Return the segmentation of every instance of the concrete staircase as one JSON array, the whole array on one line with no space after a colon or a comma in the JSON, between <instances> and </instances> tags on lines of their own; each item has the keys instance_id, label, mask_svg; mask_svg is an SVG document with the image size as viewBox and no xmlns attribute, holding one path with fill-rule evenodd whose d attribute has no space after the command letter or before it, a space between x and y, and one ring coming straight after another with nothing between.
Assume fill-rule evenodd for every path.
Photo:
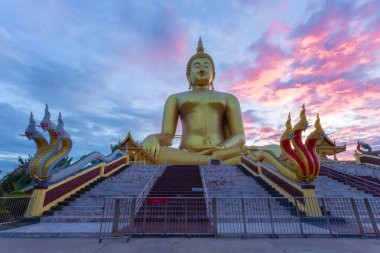
<instances>
[{"instance_id":1,"label":"concrete staircase","mask_svg":"<svg viewBox=\"0 0 380 253\"><path fill-rule=\"evenodd\" d=\"M201 176L199 172L199 166L177 165L167 167L161 177L157 180L155 184L150 191L147 197L149 198L160 197L204 197L203 191L193 191L194 188L198 189L203 188Z\"/></svg>"},{"instance_id":2,"label":"concrete staircase","mask_svg":"<svg viewBox=\"0 0 380 253\"><path fill-rule=\"evenodd\" d=\"M274 189L261 179L248 174L244 169L237 166L220 166L207 165L201 166L201 170L207 189L208 198L216 198L218 214L218 217L228 216L233 217L237 217L242 215L243 205L242 201L244 201L246 217L254 219L258 221L258 217L263 220L267 220L270 215L268 208L269 200L271 206L273 219L285 217L290 217L289 219L297 220L295 207L285 199ZM275 197L279 199L267 199Z\"/></svg>"},{"instance_id":3,"label":"concrete staircase","mask_svg":"<svg viewBox=\"0 0 380 253\"><path fill-rule=\"evenodd\" d=\"M337 169L333 169L325 167L326 166L321 166L320 176L327 176L337 181L353 187L364 192L372 194L372 196L376 197L380 197L380 185L377 178L372 178L371 176L369 180L361 176L357 176Z\"/></svg>"},{"instance_id":4,"label":"concrete staircase","mask_svg":"<svg viewBox=\"0 0 380 253\"><path fill-rule=\"evenodd\" d=\"M322 198L369 198L373 197L372 195L356 188L338 181L325 175L319 175L313 184L314 184L317 197Z\"/></svg>"},{"instance_id":5,"label":"concrete staircase","mask_svg":"<svg viewBox=\"0 0 380 253\"><path fill-rule=\"evenodd\" d=\"M211 198L217 198L217 217L241 217L243 201L246 208L246 217L254 219L261 216L264 220L268 218L268 198L281 196L278 192L267 184L261 179L252 176L237 166L206 166L171 166L166 169L162 176L158 178L141 207L135 218L135 225L149 223L155 225L155 229L160 229L162 221L180 224L193 224L195 230L209 232L211 228L209 221L210 213ZM100 222L103 212L104 197L134 197L138 196L149 180L158 166L147 166L133 165L117 174L103 180L97 184L93 184L60 204L47 214L41 218L41 222L83 222ZM317 197L330 198L370 198L372 195L326 176L320 175L314 183L316 189ZM295 220L297 212L294 206L285 199L270 199L273 219L280 219L284 217L290 217ZM349 202L342 204L330 202L326 210L334 216L342 215L342 208L351 212L352 208ZM207 195L210 202L205 201L201 175L207 188ZM365 210L363 206L359 205L359 209ZM177 197L183 200L170 199ZM252 197L257 199L250 200Z\"/></svg>"},{"instance_id":6,"label":"concrete staircase","mask_svg":"<svg viewBox=\"0 0 380 253\"><path fill-rule=\"evenodd\" d=\"M46 215L41 218L41 222L100 222L103 212L104 199L107 197L137 197L140 193L153 174L157 166L151 166L133 165L116 175L110 176L100 183L85 191L78 194L71 199L54 208L50 215Z\"/></svg>"},{"instance_id":7,"label":"concrete staircase","mask_svg":"<svg viewBox=\"0 0 380 253\"><path fill-rule=\"evenodd\" d=\"M315 181L313 182L315 187L316 195L319 199L320 206L326 205L322 208L325 214L329 214L332 217L354 217L354 210L350 198L354 198L357 208L359 214L368 214L363 200L365 198L372 198L373 195L354 187L334 179L322 173L322 175L319 175ZM320 198L324 198L324 205L322 202Z\"/></svg>"},{"instance_id":8,"label":"concrete staircase","mask_svg":"<svg viewBox=\"0 0 380 253\"><path fill-rule=\"evenodd\" d=\"M329 169L333 169L339 171L352 175L364 178L371 181L376 182L380 182L380 168L379 168L372 166L361 164L356 164L340 162L336 162L338 163L326 163L322 164L322 166Z\"/></svg>"},{"instance_id":9,"label":"concrete staircase","mask_svg":"<svg viewBox=\"0 0 380 253\"><path fill-rule=\"evenodd\" d=\"M200 167L207 189L208 197L224 198L247 197L272 197L272 195L265 190L253 177L245 175L239 167L235 166L221 166L205 165Z\"/></svg>"}]
</instances>

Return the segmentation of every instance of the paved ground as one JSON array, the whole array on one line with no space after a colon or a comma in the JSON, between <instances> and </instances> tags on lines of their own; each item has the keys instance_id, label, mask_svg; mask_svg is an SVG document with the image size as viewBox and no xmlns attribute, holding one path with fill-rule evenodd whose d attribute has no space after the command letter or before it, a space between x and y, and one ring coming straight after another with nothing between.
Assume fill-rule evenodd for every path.
<instances>
[{"instance_id":1,"label":"paved ground","mask_svg":"<svg viewBox=\"0 0 380 253\"><path fill-rule=\"evenodd\" d=\"M380 253L380 239L349 239L345 238L335 239L327 239L307 238L291 239L287 238L281 239L248 239L226 238L171 238L167 239L155 238L134 238L128 243L121 239L105 240L101 243L98 243L97 239L91 238L74 239L62 238L0 238L0 252L26 253L39 253L43 252L56 253L66 252L75 253L103 253L134 252L155 253L159 252L198 253L202 252L215 253L233 252L236 253L253 253L257 252L264 253L336 253L357 253L361 252L372 253Z\"/></svg>"}]
</instances>

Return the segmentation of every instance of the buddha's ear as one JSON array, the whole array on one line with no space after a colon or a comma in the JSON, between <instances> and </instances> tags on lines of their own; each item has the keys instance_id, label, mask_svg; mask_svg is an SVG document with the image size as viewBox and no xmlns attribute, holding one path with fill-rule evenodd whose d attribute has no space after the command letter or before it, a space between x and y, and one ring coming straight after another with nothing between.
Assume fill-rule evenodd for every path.
<instances>
[{"instance_id":1,"label":"buddha's ear","mask_svg":"<svg viewBox=\"0 0 380 253\"><path fill-rule=\"evenodd\" d=\"M189 81L189 85L188 89L191 90L193 86L191 82L192 81Z\"/></svg>"},{"instance_id":2,"label":"buddha's ear","mask_svg":"<svg viewBox=\"0 0 380 253\"><path fill-rule=\"evenodd\" d=\"M213 82L210 83L212 90L214 90Z\"/></svg>"}]
</instances>

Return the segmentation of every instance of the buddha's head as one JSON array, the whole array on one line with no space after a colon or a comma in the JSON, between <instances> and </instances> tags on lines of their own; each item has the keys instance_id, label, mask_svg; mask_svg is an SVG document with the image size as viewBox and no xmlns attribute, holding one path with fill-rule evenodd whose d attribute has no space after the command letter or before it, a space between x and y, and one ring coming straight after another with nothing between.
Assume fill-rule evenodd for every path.
<instances>
[{"instance_id":1,"label":"buddha's head","mask_svg":"<svg viewBox=\"0 0 380 253\"><path fill-rule=\"evenodd\" d=\"M190 58L187 65L186 74L189 84L189 90L195 86L202 87L213 87L213 82L215 78L215 68L214 63L210 55L204 52L204 48L200 37L199 40L197 49L197 53Z\"/></svg>"}]
</instances>

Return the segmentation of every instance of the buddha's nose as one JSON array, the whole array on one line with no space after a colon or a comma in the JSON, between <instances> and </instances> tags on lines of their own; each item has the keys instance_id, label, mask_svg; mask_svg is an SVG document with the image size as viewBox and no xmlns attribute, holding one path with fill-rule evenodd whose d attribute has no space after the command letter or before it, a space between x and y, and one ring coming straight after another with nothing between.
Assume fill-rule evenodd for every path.
<instances>
[{"instance_id":1,"label":"buddha's nose","mask_svg":"<svg viewBox=\"0 0 380 253\"><path fill-rule=\"evenodd\" d=\"M199 74L204 74L205 72L203 69L199 71Z\"/></svg>"}]
</instances>

